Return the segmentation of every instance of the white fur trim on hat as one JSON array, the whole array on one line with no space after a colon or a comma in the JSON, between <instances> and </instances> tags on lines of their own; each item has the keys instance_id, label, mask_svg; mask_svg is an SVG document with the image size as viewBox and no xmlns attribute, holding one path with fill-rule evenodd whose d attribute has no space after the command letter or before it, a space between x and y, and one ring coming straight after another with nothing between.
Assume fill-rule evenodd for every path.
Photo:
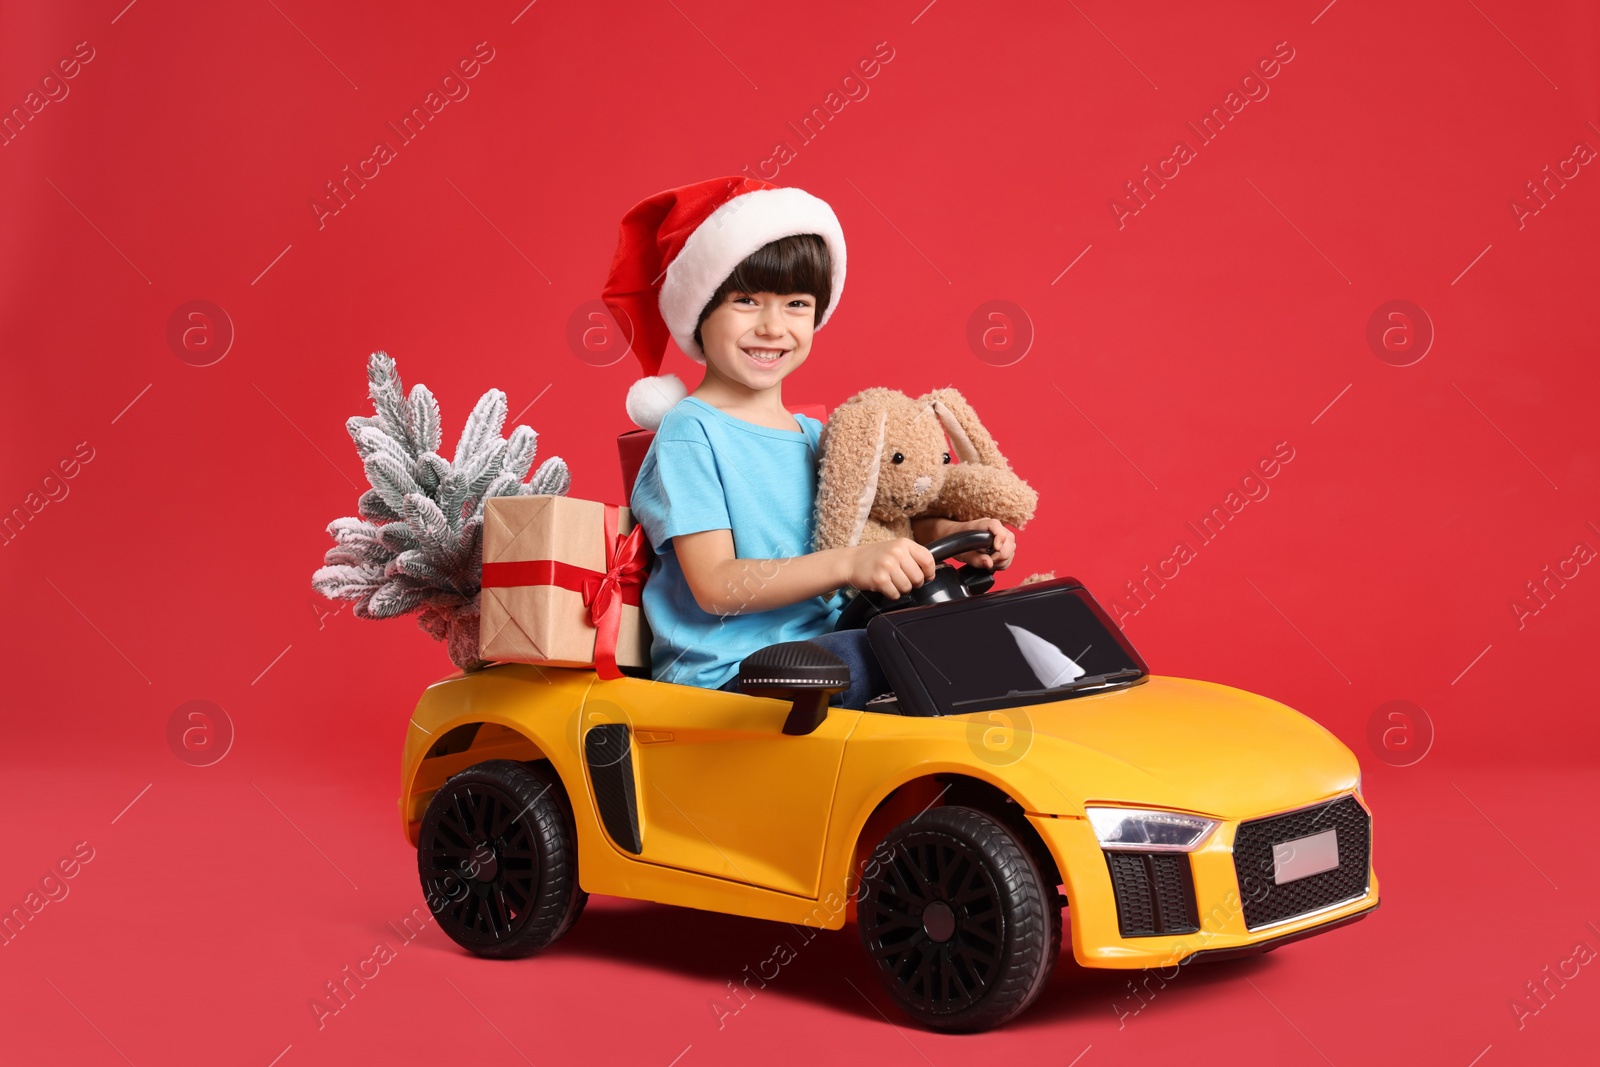
<instances>
[{"instance_id":1,"label":"white fur trim on hat","mask_svg":"<svg viewBox=\"0 0 1600 1067\"><path fill-rule=\"evenodd\" d=\"M703 364L705 355L693 338L700 313L719 287L745 258L774 240L791 235L814 233L825 239L831 258L831 293L829 306L815 325L822 327L838 305L846 276L846 251L842 228L833 210L825 201L794 187L749 191L726 202L696 228L667 269L659 297L660 311L678 347L690 358Z\"/></svg>"},{"instance_id":2,"label":"white fur trim on hat","mask_svg":"<svg viewBox=\"0 0 1600 1067\"><path fill-rule=\"evenodd\" d=\"M625 402L626 410L631 420L639 427L653 431L658 429L664 415L688 394L686 388L679 376L670 374L642 377L630 386Z\"/></svg>"}]
</instances>

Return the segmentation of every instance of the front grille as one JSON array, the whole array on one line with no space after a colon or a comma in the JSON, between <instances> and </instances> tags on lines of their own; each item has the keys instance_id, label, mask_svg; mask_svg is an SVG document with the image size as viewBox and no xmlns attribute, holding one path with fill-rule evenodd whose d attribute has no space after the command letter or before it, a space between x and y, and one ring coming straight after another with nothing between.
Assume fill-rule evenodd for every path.
<instances>
[{"instance_id":1,"label":"front grille","mask_svg":"<svg viewBox=\"0 0 1600 1067\"><path fill-rule=\"evenodd\" d=\"M1116 899L1120 933L1124 937L1137 937L1193 933L1199 929L1191 867L1188 854L1121 851L1105 851Z\"/></svg>"},{"instance_id":2,"label":"front grille","mask_svg":"<svg viewBox=\"0 0 1600 1067\"><path fill-rule=\"evenodd\" d=\"M1370 816L1352 795L1335 801L1294 812L1241 823L1234 844L1234 860L1247 927L1253 930L1364 895L1367 891L1370 848ZM1279 885L1274 882L1273 846L1330 830L1337 830L1338 867Z\"/></svg>"}]
</instances>

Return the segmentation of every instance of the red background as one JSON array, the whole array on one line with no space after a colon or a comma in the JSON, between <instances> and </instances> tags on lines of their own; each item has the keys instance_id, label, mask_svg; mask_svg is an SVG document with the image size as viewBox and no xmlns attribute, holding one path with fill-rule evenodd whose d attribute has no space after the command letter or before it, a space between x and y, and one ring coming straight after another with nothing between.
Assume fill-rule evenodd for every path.
<instances>
[{"instance_id":1,"label":"red background","mask_svg":"<svg viewBox=\"0 0 1600 1067\"><path fill-rule=\"evenodd\" d=\"M105 3L0 5L0 104L9 115L84 40L94 57L0 148L0 347L4 360L0 508L37 507L0 545L7 613L4 782L11 842L0 865L0 904L9 910L80 840L96 856L0 955L15 1062L335 1062L481 1056L485 1062L741 1062L751 1057L951 1063L1009 1053L1131 1064L1176 1048L1198 1063L1236 1059L1241 1034L1271 1062L1571 1062L1600 987L1586 967L1519 1023L1508 1002L1583 941L1600 951L1600 868L1588 847L1599 734L1591 673L1600 581L1585 565L1520 624L1513 602L1581 545L1600 550L1594 301L1600 178L1590 164L1537 202L1524 186L1600 139L1600 19L1591 5L1452 4L977 5L955 1L762 7L711 0L618 4ZM833 405L863 387L961 388L1042 498L1008 581L1036 569L1078 575L1108 604L1185 538L1198 552L1126 625L1155 671L1224 682L1280 699L1326 724L1363 757L1386 902L1369 922L1263 959L1184 978L1119 1030L1113 1010L1126 977L1064 965L1038 1007L1006 1032L963 1041L887 1026L850 932L825 936L720 1032L706 1004L789 931L757 922L602 899L549 956L508 966L466 958L431 927L320 1032L306 1002L421 901L392 805L408 707L449 661L410 621L361 623L309 590L333 518L351 513L364 477L342 421L366 413L364 359L380 348L441 397L449 446L478 394L496 386L574 472L573 495L616 500L623 395L638 368L569 345L569 321L597 296L623 211L651 191L748 168L769 177L777 141L796 149L775 179L828 199L850 240L849 286L786 399ZM223 707L236 739L216 766L188 767L168 748L167 721L190 699ZM1421 306L1435 335L1420 361L1395 367L1367 342L1368 319L1391 299ZM224 358L202 367L168 343L168 318L192 299L219 305L236 334ZM1282 441L1295 456L1209 545L1187 531ZM411 144L388 130L482 41L494 56ZM1211 144L1189 131L1283 41L1293 56ZM893 56L809 144L790 129L875 51ZM383 137L398 155L321 225L311 202ZM1182 138L1197 155L1121 225L1111 201ZM971 347L969 322L987 301L1009 300L1026 355ZM1369 720L1392 699L1419 706L1385 744L1369 742ZM45 481L84 441L94 457L65 482Z\"/></svg>"}]
</instances>

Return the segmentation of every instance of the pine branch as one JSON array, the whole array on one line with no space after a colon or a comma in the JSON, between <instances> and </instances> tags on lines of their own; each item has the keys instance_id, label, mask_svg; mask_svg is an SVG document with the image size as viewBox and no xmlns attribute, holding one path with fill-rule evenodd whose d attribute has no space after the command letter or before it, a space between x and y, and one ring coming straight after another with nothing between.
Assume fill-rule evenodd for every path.
<instances>
[{"instance_id":1,"label":"pine branch","mask_svg":"<svg viewBox=\"0 0 1600 1067\"><path fill-rule=\"evenodd\" d=\"M506 395L498 389L491 389L480 398L468 419L458 443L453 462L459 467L470 457L486 448L490 442L499 439L507 413Z\"/></svg>"},{"instance_id":2,"label":"pine branch","mask_svg":"<svg viewBox=\"0 0 1600 1067\"><path fill-rule=\"evenodd\" d=\"M441 442L441 418L438 403L427 387L419 383L412 388L409 398L409 405L415 445L419 452L437 452Z\"/></svg>"},{"instance_id":3,"label":"pine branch","mask_svg":"<svg viewBox=\"0 0 1600 1067\"><path fill-rule=\"evenodd\" d=\"M379 426L389 435L398 439L407 439L403 392L394 361L383 352L375 352L370 359L368 367L369 394L374 404Z\"/></svg>"}]
</instances>

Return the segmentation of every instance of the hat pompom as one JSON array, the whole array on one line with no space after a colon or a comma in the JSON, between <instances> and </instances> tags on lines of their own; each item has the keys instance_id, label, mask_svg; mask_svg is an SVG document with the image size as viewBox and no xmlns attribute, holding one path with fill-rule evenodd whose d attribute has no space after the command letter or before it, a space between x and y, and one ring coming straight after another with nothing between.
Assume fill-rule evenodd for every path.
<instances>
[{"instance_id":1,"label":"hat pompom","mask_svg":"<svg viewBox=\"0 0 1600 1067\"><path fill-rule=\"evenodd\" d=\"M626 411L632 421L642 429L653 431L658 429L663 417L670 409L687 396L687 388L677 375L669 373L639 378L630 386L626 399Z\"/></svg>"}]
</instances>

